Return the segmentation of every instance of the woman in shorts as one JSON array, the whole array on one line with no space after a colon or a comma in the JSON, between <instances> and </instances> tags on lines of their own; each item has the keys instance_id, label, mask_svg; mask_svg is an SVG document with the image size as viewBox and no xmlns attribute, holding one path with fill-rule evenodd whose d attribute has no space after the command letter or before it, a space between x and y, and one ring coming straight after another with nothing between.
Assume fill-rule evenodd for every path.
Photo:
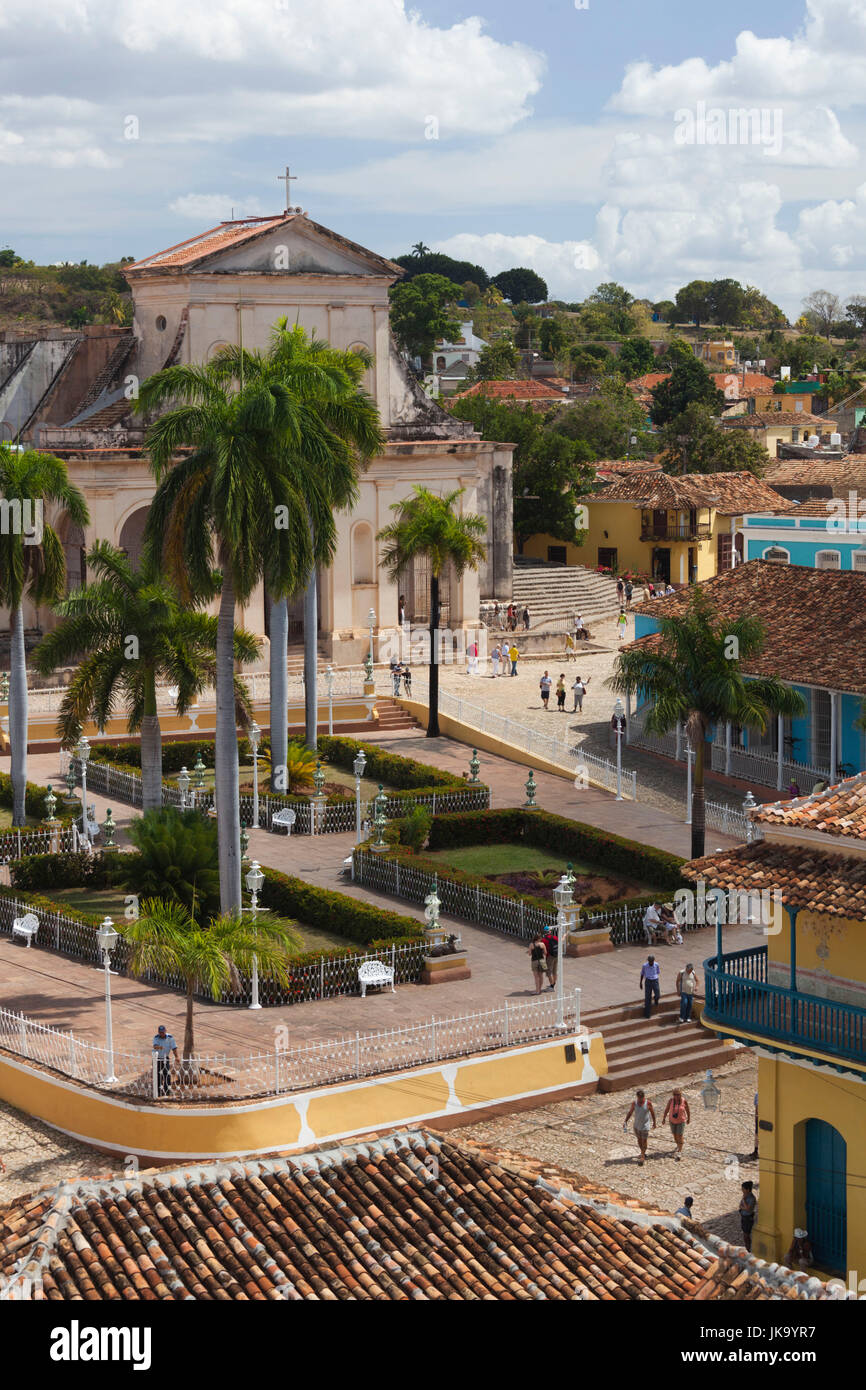
<instances>
[{"instance_id":1,"label":"woman in shorts","mask_svg":"<svg viewBox=\"0 0 866 1390\"><path fill-rule=\"evenodd\" d=\"M529 949L531 967L535 988L535 994L541 994L547 970L547 949L542 935L538 934L533 940Z\"/></svg>"},{"instance_id":2,"label":"woman in shorts","mask_svg":"<svg viewBox=\"0 0 866 1390\"><path fill-rule=\"evenodd\" d=\"M676 1147L674 1157L677 1161L681 1160L684 1138L685 1125L690 1123L690 1112L688 1103L679 1088L675 1088L666 1105L663 1117L663 1123L669 1122L671 1131Z\"/></svg>"}]
</instances>

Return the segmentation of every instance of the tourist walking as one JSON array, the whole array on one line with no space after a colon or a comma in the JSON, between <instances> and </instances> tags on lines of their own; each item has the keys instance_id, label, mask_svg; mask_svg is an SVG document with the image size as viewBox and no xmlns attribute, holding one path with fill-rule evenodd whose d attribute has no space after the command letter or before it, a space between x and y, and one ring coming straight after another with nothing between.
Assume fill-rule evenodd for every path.
<instances>
[{"instance_id":1,"label":"tourist walking","mask_svg":"<svg viewBox=\"0 0 866 1390\"><path fill-rule=\"evenodd\" d=\"M698 978L692 963L687 963L685 967L677 976L676 986L680 999L680 1014L679 1023L684 1023L691 1020L694 998L698 985Z\"/></svg>"},{"instance_id":2,"label":"tourist walking","mask_svg":"<svg viewBox=\"0 0 866 1390\"><path fill-rule=\"evenodd\" d=\"M547 951L543 937L539 932L533 940L529 949L530 960L536 995L542 992L543 982L547 969Z\"/></svg>"},{"instance_id":3,"label":"tourist walking","mask_svg":"<svg viewBox=\"0 0 866 1390\"><path fill-rule=\"evenodd\" d=\"M572 685L572 690L574 703L572 712L577 712L582 711L583 699L587 692L587 688L590 678L585 681L578 675Z\"/></svg>"},{"instance_id":4,"label":"tourist walking","mask_svg":"<svg viewBox=\"0 0 866 1390\"><path fill-rule=\"evenodd\" d=\"M402 670L402 674L405 693L407 697L411 696L411 671L408 664L404 664Z\"/></svg>"},{"instance_id":5,"label":"tourist walking","mask_svg":"<svg viewBox=\"0 0 866 1390\"><path fill-rule=\"evenodd\" d=\"M530 626L530 617L528 608L524 607L522 618L524 630L529 630Z\"/></svg>"},{"instance_id":6,"label":"tourist walking","mask_svg":"<svg viewBox=\"0 0 866 1390\"><path fill-rule=\"evenodd\" d=\"M643 1089L638 1089L625 1118L623 1129L627 1131L629 1120L633 1119L633 1129L639 1149L638 1166L643 1166L646 1158L647 1146L650 1128L656 1128L656 1119L652 1103L647 1098Z\"/></svg>"},{"instance_id":7,"label":"tourist walking","mask_svg":"<svg viewBox=\"0 0 866 1390\"><path fill-rule=\"evenodd\" d=\"M616 589L618 601L622 605L624 598L624 583L621 577L618 577L616 585Z\"/></svg>"},{"instance_id":8,"label":"tourist walking","mask_svg":"<svg viewBox=\"0 0 866 1390\"><path fill-rule=\"evenodd\" d=\"M508 656L511 663L511 669L510 673L512 677L517 676L517 664L519 657L519 651L514 642L513 641L511 647L508 652Z\"/></svg>"},{"instance_id":9,"label":"tourist walking","mask_svg":"<svg viewBox=\"0 0 866 1390\"><path fill-rule=\"evenodd\" d=\"M618 641L622 642L625 638L627 626L627 620L624 609L621 609L617 622Z\"/></svg>"},{"instance_id":10,"label":"tourist walking","mask_svg":"<svg viewBox=\"0 0 866 1390\"><path fill-rule=\"evenodd\" d=\"M576 660L576 640L570 633L566 633L565 642L565 652L567 661Z\"/></svg>"},{"instance_id":11,"label":"tourist walking","mask_svg":"<svg viewBox=\"0 0 866 1390\"><path fill-rule=\"evenodd\" d=\"M674 1157L677 1162L681 1160L684 1138L684 1129L686 1124L690 1123L690 1111L688 1103L679 1088L674 1088L673 1092L666 1105L663 1117L663 1123L669 1122L671 1131L676 1147Z\"/></svg>"},{"instance_id":12,"label":"tourist walking","mask_svg":"<svg viewBox=\"0 0 866 1390\"><path fill-rule=\"evenodd\" d=\"M542 702L546 711L548 708L548 704L552 681L546 669L539 683Z\"/></svg>"},{"instance_id":13,"label":"tourist walking","mask_svg":"<svg viewBox=\"0 0 866 1390\"><path fill-rule=\"evenodd\" d=\"M468 658L468 675L473 676L478 674L478 645L475 640L469 645L467 654Z\"/></svg>"},{"instance_id":14,"label":"tourist walking","mask_svg":"<svg viewBox=\"0 0 866 1390\"><path fill-rule=\"evenodd\" d=\"M491 654L492 673L492 677L498 677L500 673L500 648L498 643L494 648Z\"/></svg>"},{"instance_id":15,"label":"tourist walking","mask_svg":"<svg viewBox=\"0 0 866 1390\"><path fill-rule=\"evenodd\" d=\"M401 666L397 658L392 656L389 665L389 669L392 680L393 693L395 697L400 695L401 670Z\"/></svg>"},{"instance_id":16,"label":"tourist walking","mask_svg":"<svg viewBox=\"0 0 866 1390\"><path fill-rule=\"evenodd\" d=\"M625 582L625 603L626 609L630 609L630 607L633 595L633 587L631 579L627 579Z\"/></svg>"},{"instance_id":17,"label":"tourist walking","mask_svg":"<svg viewBox=\"0 0 866 1390\"><path fill-rule=\"evenodd\" d=\"M547 954L546 965L547 978L551 989L556 988L558 967L558 928L548 928L544 937L544 942Z\"/></svg>"},{"instance_id":18,"label":"tourist walking","mask_svg":"<svg viewBox=\"0 0 866 1390\"><path fill-rule=\"evenodd\" d=\"M641 969L640 986L644 994L644 1018L650 1018L653 1000L657 1008L660 998L660 968L655 959L654 955L650 954Z\"/></svg>"},{"instance_id":19,"label":"tourist walking","mask_svg":"<svg viewBox=\"0 0 866 1390\"><path fill-rule=\"evenodd\" d=\"M556 685L556 694L558 710L565 713L566 688L564 674L562 672Z\"/></svg>"},{"instance_id":20,"label":"tourist walking","mask_svg":"<svg viewBox=\"0 0 866 1390\"><path fill-rule=\"evenodd\" d=\"M756 1218L757 1200L753 1190L754 1184L751 1180L742 1182L742 1195L738 1207L744 1247L747 1251L751 1253L752 1232Z\"/></svg>"},{"instance_id":21,"label":"tourist walking","mask_svg":"<svg viewBox=\"0 0 866 1390\"><path fill-rule=\"evenodd\" d=\"M170 1095L171 1078L170 1069L172 1052L176 1063L178 1060L177 1045L173 1036L167 1032L165 1025L159 1025L156 1034L153 1039L152 1049L157 1055L157 1096Z\"/></svg>"}]
</instances>

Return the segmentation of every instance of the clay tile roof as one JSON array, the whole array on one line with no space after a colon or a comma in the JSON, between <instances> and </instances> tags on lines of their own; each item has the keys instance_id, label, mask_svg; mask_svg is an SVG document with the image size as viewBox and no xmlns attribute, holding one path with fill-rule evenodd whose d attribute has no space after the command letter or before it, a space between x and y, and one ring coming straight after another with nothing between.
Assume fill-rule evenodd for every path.
<instances>
[{"instance_id":1,"label":"clay tile roof","mask_svg":"<svg viewBox=\"0 0 866 1390\"><path fill-rule=\"evenodd\" d=\"M630 501L643 507L657 509L711 508L725 515L738 515L753 511L789 512L793 504L747 472L671 476L655 470L615 474L609 485L594 495L594 500Z\"/></svg>"},{"instance_id":2,"label":"clay tile roof","mask_svg":"<svg viewBox=\"0 0 866 1390\"><path fill-rule=\"evenodd\" d=\"M724 416L719 421L721 428L737 428L764 429L777 425L799 425L810 424L826 431L835 429L837 421L824 415L818 416L805 411L780 411L778 412L757 413L735 416Z\"/></svg>"},{"instance_id":3,"label":"clay tile roof","mask_svg":"<svg viewBox=\"0 0 866 1390\"><path fill-rule=\"evenodd\" d=\"M765 640L762 652L741 662L744 673L757 676L779 675L786 681L866 696L866 574L852 571L832 571L762 560L753 560L724 571L701 585L720 621L733 621L746 612L759 616L765 628ZM688 608L690 590L681 590L660 600L650 600L633 607L634 612L654 617L675 617ZM663 642L659 633L642 636L635 645L659 646Z\"/></svg>"},{"instance_id":4,"label":"clay tile roof","mask_svg":"<svg viewBox=\"0 0 866 1390\"><path fill-rule=\"evenodd\" d=\"M814 830L828 835L866 842L866 773L860 773L820 792L783 802L763 804L752 818L770 824Z\"/></svg>"},{"instance_id":5,"label":"clay tile roof","mask_svg":"<svg viewBox=\"0 0 866 1390\"><path fill-rule=\"evenodd\" d=\"M754 894L778 891L785 905L804 908L817 913L849 919L866 919L866 859L820 849L811 844L798 845L767 839L693 860L684 865L682 871L687 879L704 881L707 885Z\"/></svg>"},{"instance_id":6,"label":"clay tile roof","mask_svg":"<svg viewBox=\"0 0 866 1390\"><path fill-rule=\"evenodd\" d=\"M532 401L563 401L565 397L563 391L550 386L545 381L530 379L520 380L488 380L478 382L464 391L453 395L453 400L474 396L482 396L493 399L510 399Z\"/></svg>"},{"instance_id":7,"label":"clay tile roof","mask_svg":"<svg viewBox=\"0 0 866 1390\"><path fill-rule=\"evenodd\" d=\"M190 264L214 253L245 242L283 223L294 220L295 214L284 214L275 216L252 218L221 223L201 234L147 257L124 268L124 272Z\"/></svg>"},{"instance_id":8,"label":"clay tile roof","mask_svg":"<svg viewBox=\"0 0 866 1390\"><path fill-rule=\"evenodd\" d=\"M603 479L614 478L622 475L644 473L660 473L663 467L661 461L654 459L635 459L629 460L599 461L595 466L597 475Z\"/></svg>"},{"instance_id":9,"label":"clay tile roof","mask_svg":"<svg viewBox=\"0 0 866 1390\"><path fill-rule=\"evenodd\" d=\"M514 1155L449 1141L424 1130L412 1130L292 1157L209 1163L69 1185L65 1194L30 1198L0 1210L0 1238L6 1251L4 1272L39 1275L37 1298L58 1299L417 1301L650 1300L799 1297L802 1277L756 1260L682 1220L584 1184L582 1179ZM47 1245L38 1240L54 1217L55 1240ZM817 1298L834 1294L815 1281Z\"/></svg>"}]
</instances>

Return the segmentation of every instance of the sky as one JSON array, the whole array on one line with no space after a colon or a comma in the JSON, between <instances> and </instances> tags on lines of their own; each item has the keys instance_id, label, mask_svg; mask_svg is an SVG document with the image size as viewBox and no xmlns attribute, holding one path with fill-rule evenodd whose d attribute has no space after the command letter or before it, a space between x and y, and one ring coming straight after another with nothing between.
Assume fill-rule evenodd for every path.
<instances>
[{"instance_id":1,"label":"sky","mask_svg":"<svg viewBox=\"0 0 866 1390\"><path fill-rule=\"evenodd\" d=\"M866 291L866 0L730 0L718 7L683 0L415 0L193 0L3 0L0 17L0 243L39 263L141 257L203 231L224 218L280 211L286 198L277 176L288 162L296 176L291 198L314 219L384 255L397 255L418 242L482 264L491 274L514 265L530 265L545 277L553 297L580 300L601 281L616 279L636 295L659 301L693 278L732 277L759 287L795 319L808 292L826 288L846 298Z\"/></svg>"}]
</instances>

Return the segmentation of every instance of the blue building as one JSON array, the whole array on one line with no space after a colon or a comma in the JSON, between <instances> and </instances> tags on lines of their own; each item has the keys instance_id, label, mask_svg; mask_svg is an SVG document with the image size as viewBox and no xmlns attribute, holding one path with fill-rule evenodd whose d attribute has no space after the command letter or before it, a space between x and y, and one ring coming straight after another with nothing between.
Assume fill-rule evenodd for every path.
<instances>
[{"instance_id":1,"label":"blue building","mask_svg":"<svg viewBox=\"0 0 866 1390\"><path fill-rule=\"evenodd\" d=\"M852 488L840 496L818 497L790 504L797 509L791 514L752 514L743 517L739 533L742 537L742 552L745 560L766 560L825 570L845 570L866 573L866 496Z\"/></svg>"},{"instance_id":2,"label":"blue building","mask_svg":"<svg viewBox=\"0 0 866 1390\"><path fill-rule=\"evenodd\" d=\"M772 556L752 559L709 580L702 586L722 619L734 619L747 612L763 619L766 641L761 655L742 665L746 674L775 675L803 695L807 710L802 717L774 719L764 733L730 726L713 728L706 768L778 790L795 783L804 794L819 782L833 782L866 769L866 732L858 727L866 698L866 573L853 564L829 568L781 561ZM659 616L683 612L688 604L687 590L639 605L635 618L636 641L648 640L659 631ZM687 757L681 729L660 739L643 732L648 705L639 706L629 720L628 742L682 760ZM866 525L862 536L866 552Z\"/></svg>"}]
</instances>

